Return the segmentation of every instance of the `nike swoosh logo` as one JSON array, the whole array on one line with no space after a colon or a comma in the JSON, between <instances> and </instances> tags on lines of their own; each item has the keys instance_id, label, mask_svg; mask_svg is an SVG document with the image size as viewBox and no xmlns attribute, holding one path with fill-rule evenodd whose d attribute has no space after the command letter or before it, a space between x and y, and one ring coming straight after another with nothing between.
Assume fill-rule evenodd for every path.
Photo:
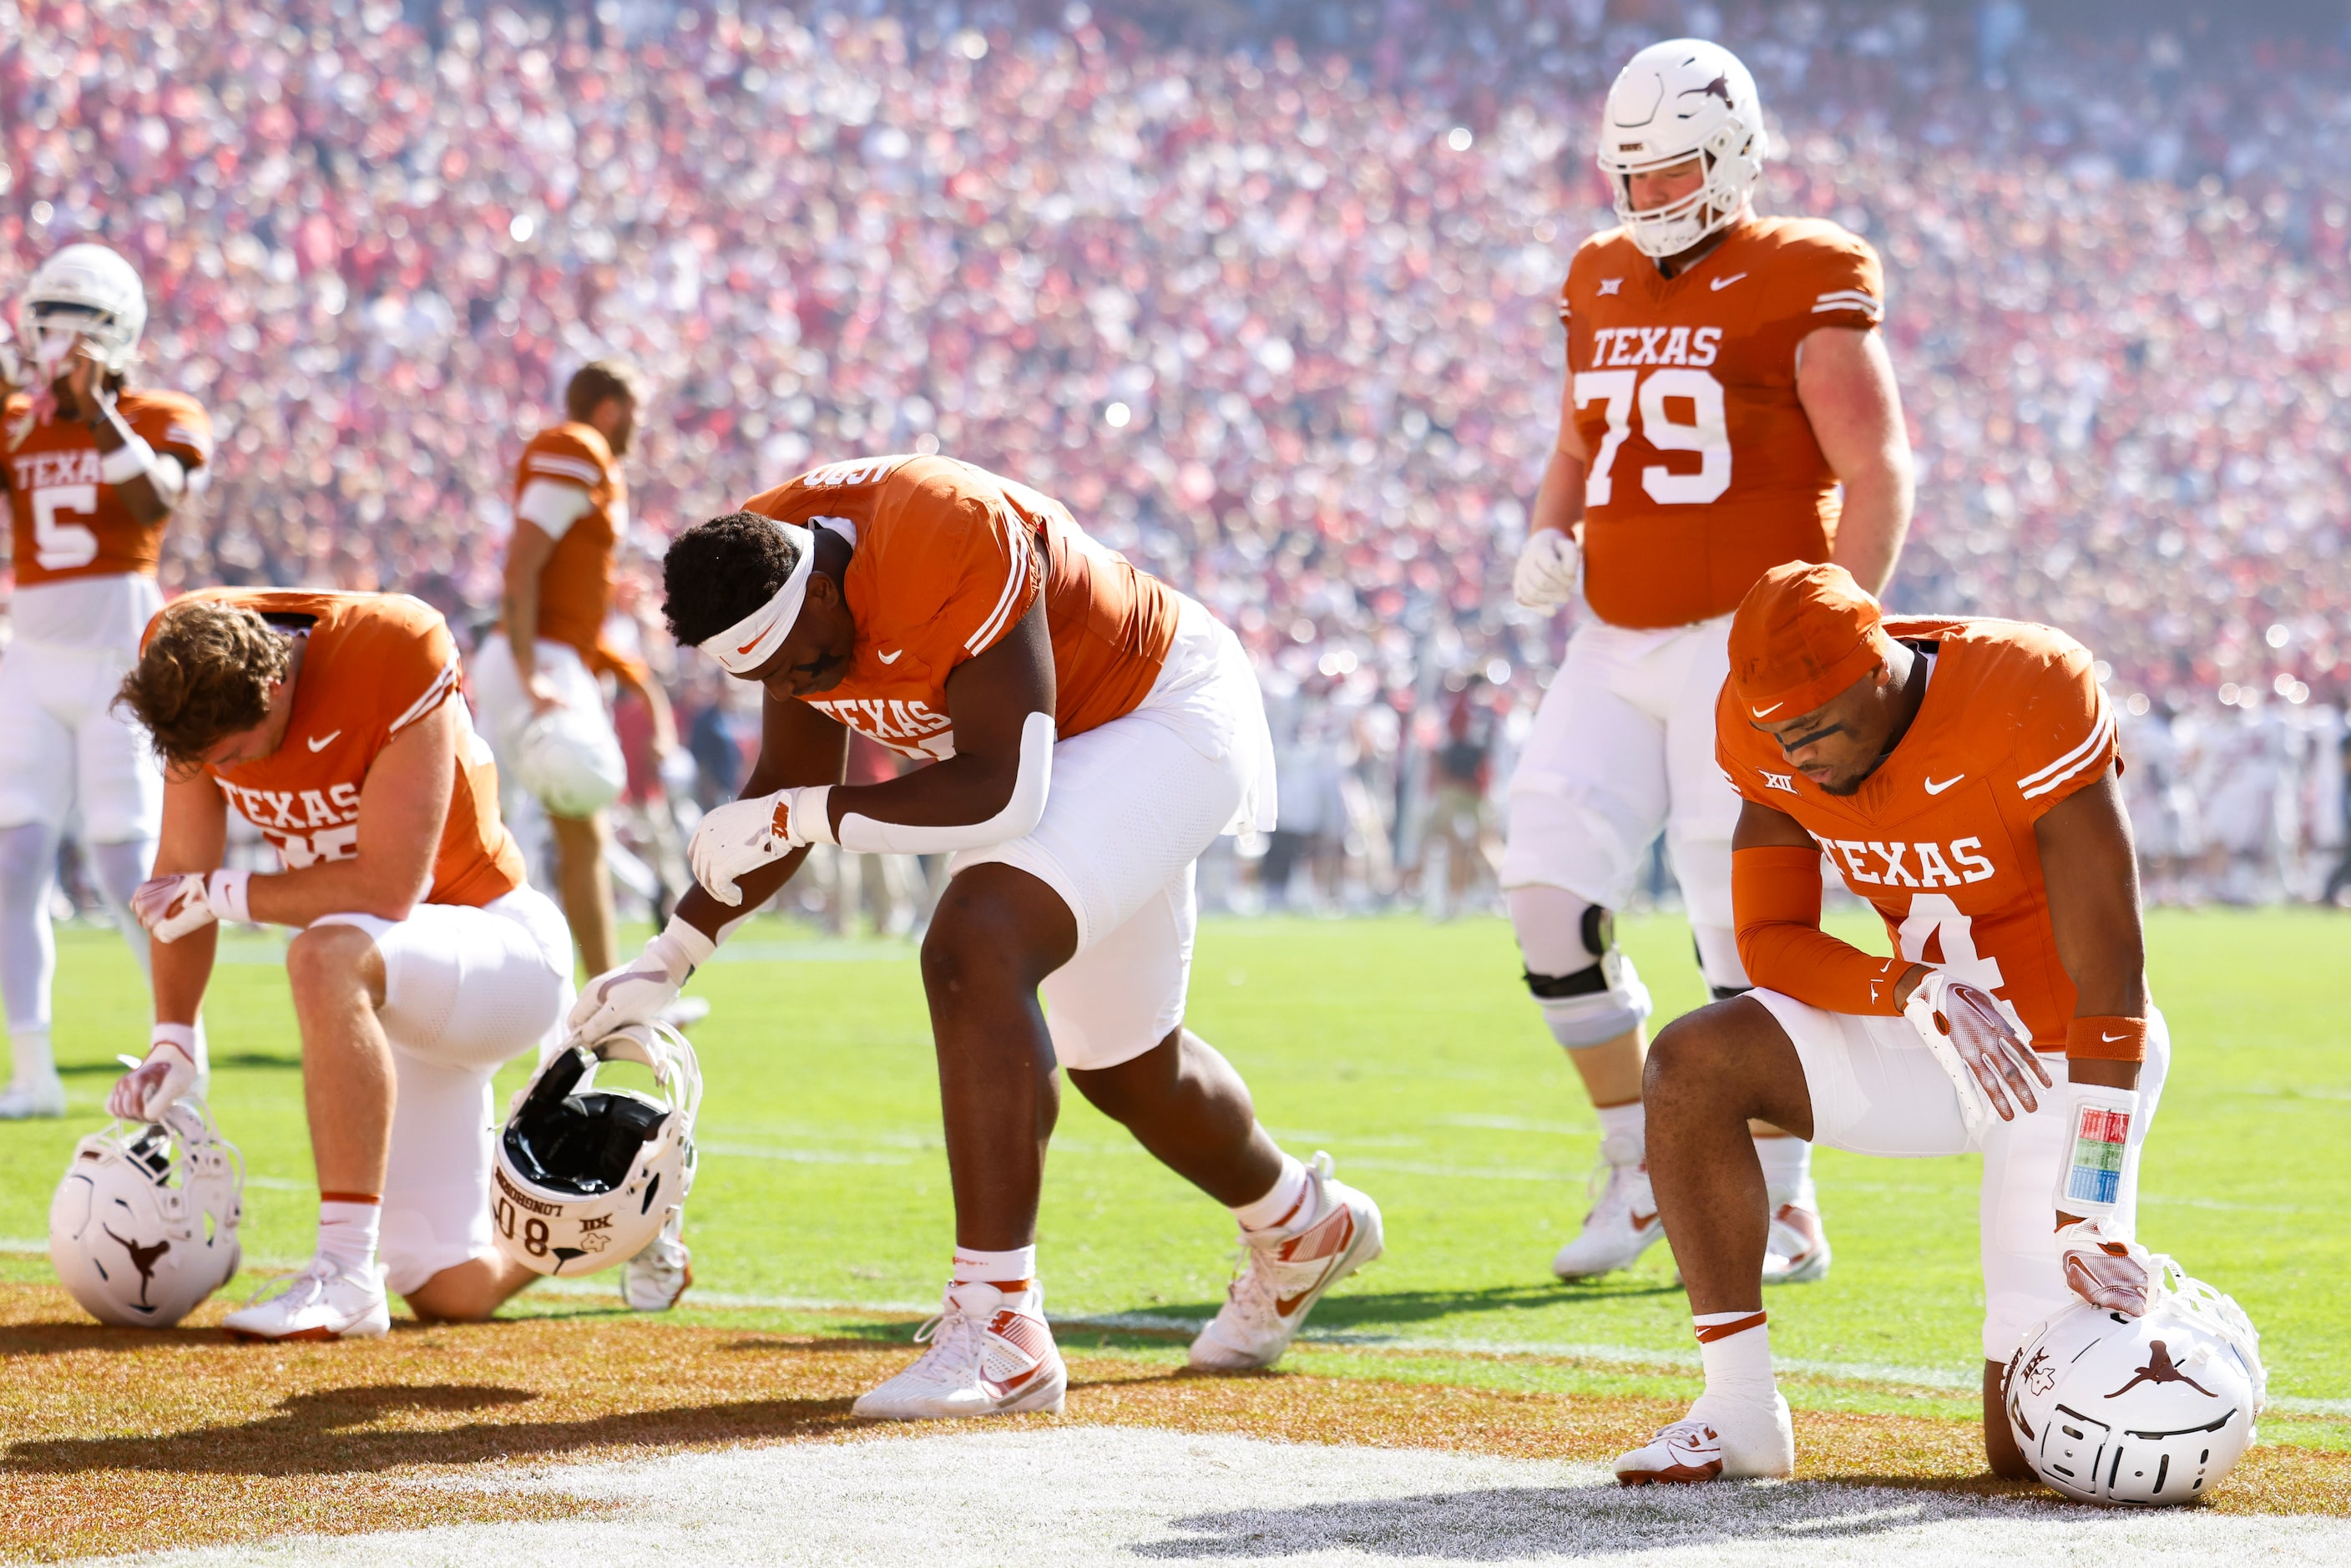
<instances>
[{"instance_id":1,"label":"nike swoosh logo","mask_svg":"<svg viewBox=\"0 0 2351 1568\"><path fill-rule=\"evenodd\" d=\"M1710 291L1719 291L1729 285L1737 282L1748 275L1744 272L1728 277L1710 280Z\"/></svg>"},{"instance_id":2,"label":"nike swoosh logo","mask_svg":"<svg viewBox=\"0 0 2351 1568\"><path fill-rule=\"evenodd\" d=\"M340 736L341 731L339 729L324 737L308 738L306 743L310 752L314 754L320 752Z\"/></svg>"},{"instance_id":3,"label":"nike swoosh logo","mask_svg":"<svg viewBox=\"0 0 2351 1568\"><path fill-rule=\"evenodd\" d=\"M1926 792L1932 796L1938 795L1964 779L1963 774L1939 782L1930 779L1925 781L1924 786Z\"/></svg>"},{"instance_id":4,"label":"nike swoosh logo","mask_svg":"<svg viewBox=\"0 0 2351 1568\"><path fill-rule=\"evenodd\" d=\"M764 632L736 650L738 655L746 655L755 648L765 635Z\"/></svg>"},{"instance_id":5,"label":"nike swoosh logo","mask_svg":"<svg viewBox=\"0 0 2351 1568\"><path fill-rule=\"evenodd\" d=\"M2123 1040L2128 1038L2127 1035L2116 1035L2105 1034L2102 1032L2101 1039L2103 1042L2112 1043Z\"/></svg>"},{"instance_id":6,"label":"nike swoosh logo","mask_svg":"<svg viewBox=\"0 0 2351 1568\"><path fill-rule=\"evenodd\" d=\"M904 650L903 648L889 653L877 653L877 657L881 663L886 665L893 664L903 655Z\"/></svg>"},{"instance_id":7,"label":"nike swoosh logo","mask_svg":"<svg viewBox=\"0 0 2351 1568\"><path fill-rule=\"evenodd\" d=\"M1645 1228L1657 1219L1657 1214L1654 1211L1647 1215L1629 1214L1629 1219L1635 1229Z\"/></svg>"},{"instance_id":8,"label":"nike swoosh logo","mask_svg":"<svg viewBox=\"0 0 2351 1568\"><path fill-rule=\"evenodd\" d=\"M1763 718L1785 705L1783 702L1774 704L1763 708L1758 708L1751 711L1756 718Z\"/></svg>"}]
</instances>

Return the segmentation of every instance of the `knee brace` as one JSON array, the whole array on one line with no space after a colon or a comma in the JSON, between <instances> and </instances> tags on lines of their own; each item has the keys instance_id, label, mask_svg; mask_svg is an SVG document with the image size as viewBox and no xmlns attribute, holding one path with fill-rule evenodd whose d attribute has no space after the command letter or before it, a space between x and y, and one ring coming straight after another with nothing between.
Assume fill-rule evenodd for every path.
<instances>
[{"instance_id":1,"label":"knee brace","mask_svg":"<svg viewBox=\"0 0 2351 1568\"><path fill-rule=\"evenodd\" d=\"M1601 1045L1636 1028L1652 1011L1651 1000L1630 959L1614 947L1612 913L1560 888L1531 886L1510 890L1506 896L1526 964L1524 977L1557 1041L1565 1049L1577 1050Z\"/></svg>"}]
</instances>

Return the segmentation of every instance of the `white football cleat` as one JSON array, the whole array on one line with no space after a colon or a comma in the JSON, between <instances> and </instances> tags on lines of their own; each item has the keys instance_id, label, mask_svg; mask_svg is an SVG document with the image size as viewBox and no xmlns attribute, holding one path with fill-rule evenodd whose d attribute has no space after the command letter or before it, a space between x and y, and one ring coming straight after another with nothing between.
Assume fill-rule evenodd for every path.
<instances>
[{"instance_id":1,"label":"white football cleat","mask_svg":"<svg viewBox=\"0 0 2351 1568\"><path fill-rule=\"evenodd\" d=\"M390 1321L387 1296L380 1266L361 1274L348 1273L325 1259L316 1259L303 1270L268 1282L242 1308L225 1318L222 1327L234 1338L251 1341L324 1341L381 1337L388 1333Z\"/></svg>"},{"instance_id":2,"label":"white football cleat","mask_svg":"<svg viewBox=\"0 0 2351 1568\"><path fill-rule=\"evenodd\" d=\"M1008 1293L987 1282L950 1285L942 1313L918 1329L915 1341L930 1346L915 1363L855 1401L852 1414L866 1419L900 1420L967 1417L1029 1412L1061 1413L1067 1384L1066 1370L1043 1313L1041 1286L1031 1281L1024 1290Z\"/></svg>"},{"instance_id":3,"label":"white football cleat","mask_svg":"<svg viewBox=\"0 0 2351 1568\"><path fill-rule=\"evenodd\" d=\"M1369 1197L1334 1179L1328 1153L1318 1152L1307 1166L1308 1190L1300 1210L1311 1218L1287 1228L1242 1233L1243 1266L1230 1284L1226 1303L1190 1345L1189 1365L1207 1372L1244 1372L1271 1365L1284 1353L1316 1302L1330 1287L1383 1254L1384 1230L1381 1211Z\"/></svg>"},{"instance_id":4,"label":"white football cleat","mask_svg":"<svg viewBox=\"0 0 2351 1568\"><path fill-rule=\"evenodd\" d=\"M1761 1280L1764 1284L1811 1282L1825 1277L1833 1258L1820 1215L1809 1207L1792 1203L1781 1206L1771 1217Z\"/></svg>"},{"instance_id":5,"label":"white football cleat","mask_svg":"<svg viewBox=\"0 0 2351 1568\"><path fill-rule=\"evenodd\" d=\"M1553 1260L1552 1271L1560 1279L1569 1281L1593 1278L1627 1268L1665 1234L1645 1164L1604 1165L1601 1190L1585 1217L1579 1235L1561 1249Z\"/></svg>"},{"instance_id":6,"label":"white football cleat","mask_svg":"<svg viewBox=\"0 0 2351 1568\"><path fill-rule=\"evenodd\" d=\"M44 1075L16 1079L0 1092L0 1121L60 1118L66 1113L66 1096L61 1078L53 1071Z\"/></svg>"},{"instance_id":7,"label":"white football cleat","mask_svg":"<svg viewBox=\"0 0 2351 1568\"><path fill-rule=\"evenodd\" d=\"M640 1313L670 1311L692 1283L690 1251L679 1238L683 1209L674 1209L656 1237L625 1263L621 1286L628 1308Z\"/></svg>"},{"instance_id":8,"label":"white football cleat","mask_svg":"<svg viewBox=\"0 0 2351 1568\"><path fill-rule=\"evenodd\" d=\"M1790 1411L1784 1398L1775 1391L1769 1407L1749 1400L1702 1395L1693 1405L1688 1416L1662 1428L1649 1442L1619 1457L1614 1468L1620 1483L1631 1487L1659 1483L1687 1484L1721 1479L1788 1477L1793 1473L1793 1444Z\"/></svg>"}]
</instances>

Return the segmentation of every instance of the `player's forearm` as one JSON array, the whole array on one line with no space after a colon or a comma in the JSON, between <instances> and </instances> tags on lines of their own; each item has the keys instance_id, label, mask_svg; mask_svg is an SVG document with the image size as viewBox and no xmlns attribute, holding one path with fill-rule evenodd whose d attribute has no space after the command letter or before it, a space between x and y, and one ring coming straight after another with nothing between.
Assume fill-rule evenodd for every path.
<instances>
[{"instance_id":1,"label":"player's forearm","mask_svg":"<svg viewBox=\"0 0 2351 1568\"><path fill-rule=\"evenodd\" d=\"M1893 574L1912 515L1914 486L1907 448L1882 453L1876 461L1850 476L1839 475L1844 490L1844 504L1831 553L1831 563L1843 567L1867 591L1881 597Z\"/></svg>"},{"instance_id":2,"label":"player's forearm","mask_svg":"<svg viewBox=\"0 0 2351 1568\"><path fill-rule=\"evenodd\" d=\"M1579 456L1555 449L1551 456L1534 502L1529 531L1549 528L1573 536L1583 518L1586 465Z\"/></svg>"},{"instance_id":3,"label":"player's forearm","mask_svg":"<svg viewBox=\"0 0 2351 1568\"><path fill-rule=\"evenodd\" d=\"M429 860L421 868L405 857L370 857L363 852L354 858L329 861L278 873L254 875L247 887L247 908L257 923L301 928L329 914L364 914L392 921L406 919L431 889L432 865Z\"/></svg>"},{"instance_id":4,"label":"player's forearm","mask_svg":"<svg viewBox=\"0 0 2351 1568\"><path fill-rule=\"evenodd\" d=\"M134 520L143 527L167 517L184 487L183 473L177 459L155 453L124 423L110 401L100 402L88 423L100 461L101 472ZM110 466L117 471L107 476Z\"/></svg>"},{"instance_id":5,"label":"player's forearm","mask_svg":"<svg viewBox=\"0 0 2351 1568\"><path fill-rule=\"evenodd\" d=\"M801 845L776 862L743 873L736 879L743 902L733 907L725 904L698 884L688 889L674 906L674 915L716 943L723 937L725 928L747 917L748 913L757 911L786 886L806 861L809 848Z\"/></svg>"},{"instance_id":6,"label":"player's forearm","mask_svg":"<svg viewBox=\"0 0 2351 1568\"><path fill-rule=\"evenodd\" d=\"M151 942L152 989L155 1022L192 1025L195 1022L216 958L218 925L207 925L171 943Z\"/></svg>"},{"instance_id":7,"label":"player's forearm","mask_svg":"<svg viewBox=\"0 0 2351 1568\"><path fill-rule=\"evenodd\" d=\"M536 629L538 620L539 582L538 571L519 572L510 567L507 574L501 622L510 647L514 666L524 683L528 683L535 670Z\"/></svg>"},{"instance_id":8,"label":"player's forearm","mask_svg":"<svg viewBox=\"0 0 2351 1568\"><path fill-rule=\"evenodd\" d=\"M1733 850L1733 898L1736 937L1742 962L1752 983L1829 1011L1858 1015L1895 1016L1901 1011L1896 991L1911 967L1899 958L1881 959L1820 930L1822 894L1818 848L1774 845Z\"/></svg>"}]
</instances>

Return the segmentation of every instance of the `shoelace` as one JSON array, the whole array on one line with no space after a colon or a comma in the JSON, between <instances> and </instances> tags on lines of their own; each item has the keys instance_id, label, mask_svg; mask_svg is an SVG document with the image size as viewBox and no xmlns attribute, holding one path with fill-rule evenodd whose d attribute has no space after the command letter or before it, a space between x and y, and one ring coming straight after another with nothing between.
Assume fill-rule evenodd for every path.
<instances>
[{"instance_id":1,"label":"shoelace","mask_svg":"<svg viewBox=\"0 0 2351 1568\"><path fill-rule=\"evenodd\" d=\"M967 1370L975 1374L982 1362L985 1348L978 1317L950 1304L940 1313L925 1322L914 1333L914 1343L930 1346L922 1358L900 1376L924 1372L935 1362L952 1364L959 1357L969 1364L968 1368L957 1366L958 1373Z\"/></svg>"},{"instance_id":2,"label":"shoelace","mask_svg":"<svg viewBox=\"0 0 2351 1568\"><path fill-rule=\"evenodd\" d=\"M1668 1443L1677 1439L1687 1448L1697 1448L1719 1440L1708 1436L1708 1427L1705 1421L1686 1417L1658 1430L1651 1439L1652 1443Z\"/></svg>"},{"instance_id":3,"label":"shoelace","mask_svg":"<svg viewBox=\"0 0 2351 1568\"><path fill-rule=\"evenodd\" d=\"M246 1306L257 1305L266 1299L284 1299L289 1306L298 1310L321 1295L327 1285L335 1276L336 1270L322 1259L315 1259L302 1270L264 1281L246 1300ZM298 1298L297 1293L308 1286L308 1293Z\"/></svg>"}]
</instances>

